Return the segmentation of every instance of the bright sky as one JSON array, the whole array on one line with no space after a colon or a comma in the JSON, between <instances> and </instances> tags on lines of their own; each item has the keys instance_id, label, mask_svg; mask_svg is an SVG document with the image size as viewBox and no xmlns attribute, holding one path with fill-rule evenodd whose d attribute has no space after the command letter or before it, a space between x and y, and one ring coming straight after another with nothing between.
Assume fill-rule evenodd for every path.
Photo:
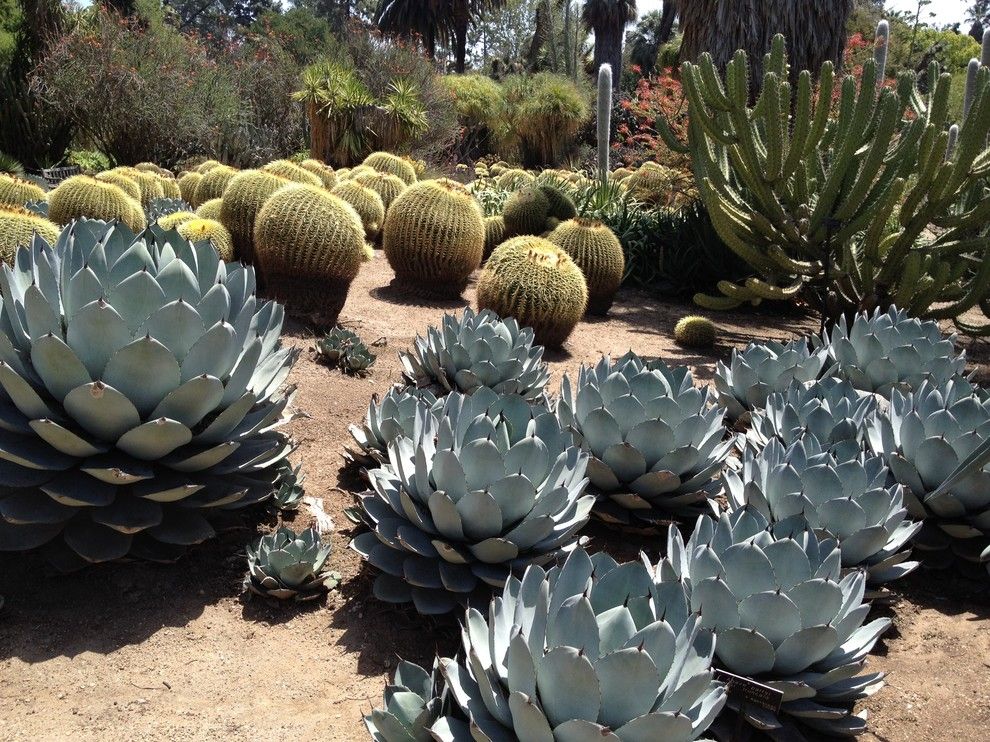
<instances>
[{"instance_id":1,"label":"bright sky","mask_svg":"<svg viewBox=\"0 0 990 742\"><path fill-rule=\"evenodd\" d=\"M922 11L922 20L940 26L964 21L966 10L969 4L968 0L935 0ZM887 7L895 10L915 12L917 7L917 0L888 0ZM662 5L662 0L638 0L637 4L641 15L658 8ZM930 13L934 13L934 17L927 16ZM964 32L969 29L962 28Z\"/></svg>"}]
</instances>

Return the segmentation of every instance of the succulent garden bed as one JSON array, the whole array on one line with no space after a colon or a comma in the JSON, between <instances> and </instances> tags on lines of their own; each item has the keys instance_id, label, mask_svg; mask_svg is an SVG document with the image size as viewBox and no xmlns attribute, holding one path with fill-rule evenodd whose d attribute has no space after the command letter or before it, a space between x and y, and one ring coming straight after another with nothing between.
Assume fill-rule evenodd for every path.
<instances>
[{"instance_id":1,"label":"succulent garden bed","mask_svg":"<svg viewBox=\"0 0 990 742\"><path fill-rule=\"evenodd\" d=\"M354 445L347 427L363 419L372 392L383 393L404 371L399 356L447 312L474 302L474 279L461 300L427 300L396 289L385 257L379 254L358 273L339 320L369 342L385 338L376 362L364 374L346 375L320 361L313 333L298 323L287 324L285 341L302 351L288 381L298 387L294 404L310 417L292 422L288 429L301 445L292 460L304 463L306 496L317 498L334 522L328 566L341 575L341 585L322 601L276 604L263 599L241 600L245 543L286 523L298 532L315 520L309 507L277 516L275 509L247 511L241 527L193 550L175 566L120 562L62 577L50 573L38 555L0 554L0 593L7 598L0 622L0 673L5 739L71 738L169 740L283 738L349 740L366 738L360 716L382 705L382 688L402 658L428 667L435 652L451 657L460 645L454 616L430 618L373 599L374 570L363 568L359 555L344 547L354 531L345 513L364 486L354 467L345 465L344 445ZM874 606L868 621L888 616L894 623L871 655L869 670L889 673L886 686L864 703L871 716L866 740L982 739L990 717L985 699L990 689L990 603L985 582L971 581L952 572L919 570L892 585L892 600ZM642 356L690 366L696 383L711 382L717 362L752 339L783 341L818 328L814 318L771 313L719 315L719 343L710 351L687 350L672 343L673 329L686 307L657 302L634 290L621 290L608 317L580 323L561 351L547 352L554 389L565 372L576 381L580 364L593 364L605 353L617 358L632 347ZM664 542L661 536L621 536L597 523L587 530L593 548L627 561L642 548L655 564ZM986 374L986 343L969 347L969 358Z\"/></svg>"}]
</instances>

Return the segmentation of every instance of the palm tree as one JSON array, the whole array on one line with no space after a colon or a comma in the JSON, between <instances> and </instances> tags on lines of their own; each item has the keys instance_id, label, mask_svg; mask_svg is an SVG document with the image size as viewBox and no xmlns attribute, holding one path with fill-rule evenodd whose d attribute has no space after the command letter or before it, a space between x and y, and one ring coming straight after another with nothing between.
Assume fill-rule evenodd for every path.
<instances>
[{"instance_id":1,"label":"palm tree","mask_svg":"<svg viewBox=\"0 0 990 742\"><path fill-rule=\"evenodd\" d=\"M594 66L597 71L602 64L611 64L613 71L613 87L617 89L621 79L623 43L626 25L637 18L637 5L635 0L586 0L583 10L583 21L588 28L593 31L595 37L594 54Z\"/></svg>"}]
</instances>

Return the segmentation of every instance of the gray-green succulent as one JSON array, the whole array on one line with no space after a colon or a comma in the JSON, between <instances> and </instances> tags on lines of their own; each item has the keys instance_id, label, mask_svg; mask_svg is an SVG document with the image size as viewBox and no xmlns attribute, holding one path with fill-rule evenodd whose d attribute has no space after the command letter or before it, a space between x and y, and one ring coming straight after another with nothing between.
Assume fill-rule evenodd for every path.
<instances>
[{"instance_id":1,"label":"gray-green succulent","mask_svg":"<svg viewBox=\"0 0 990 742\"><path fill-rule=\"evenodd\" d=\"M695 388L690 370L685 367L669 367L659 361L648 364L631 351L613 363L606 355L593 367L582 366L575 384L565 374L556 410L562 425L571 428L579 445L590 454L587 473L597 496L596 513L608 522L627 523L635 519L649 521L669 518L671 514L714 512L713 498L719 490L718 475L733 444L723 423L724 410L713 404L712 390Z\"/></svg>"},{"instance_id":2,"label":"gray-green succulent","mask_svg":"<svg viewBox=\"0 0 990 742\"><path fill-rule=\"evenodd\" d=\"M182 211L192 212L196 209L181 198L157 198L152 200L144 210L146 218L149 224L154 224L157 220L174 213Z\"/></svg>"},{"instance_id":3,"label":"gray-green succulent","mask_svg":"<svg viewBox=\"0 0 990 742\"><path fill-rule=\"evenodd\" d=\"M915 569L919 562L906 560L910 555L910 543L923 525L907 517L902 485L887 485L888 470L882 458L857 450L828 450L812 434L805 434L786 447L775 437L757 454L750 450L744 451L742 471L727 471L724 477L730 510L753 507L772 523L796 517L803 518L821 538L832 538L838 543L844 568L864 569L872 586L902 577Z\"/></svg>"},{"instance_id":4,"label":"gray-green succulent","mask_svg":"<svg viewBox=\"0 0 990 742\"><path fill-rule=\"evenodd\" d=\"M714 385L718 395L718 402L726 411L727 418L731 420L745 419L751 410L764 408L769 395L776 392L784 392L795 382L807 384L819 378L826 361L827 347L810 348L807 339L800 338L786 343L772 341L751 343L742 351L733 350L728 365L720 361L716 364Z\"/></svg>"},{"instance_id":5,"label":"gray-green succulent","mask_svg":"<svg viewBox=\"0 0 990 742\"><path fill-rule=\"evenodd\" d=\"M421 613L447 613L479 589L502 586L511 573L532 564L548 563L575 545L577 531L586 523L595 497L585 494L587 458L547 408L531 405L518 395L500 395L487 388L479 388L472 396L450 393L441 409L418 408L413 429L397 436L388 446L388 461L369 473L372 490L360 497L361 516L370 530L355 537L350 546L380 572L373 591L379 599L390 602L413 602Z\"/></svg>"},{"instance_id":6,"label":"gray-green succulent","mask_svg":"<svg viewBox=\"0 0 990 742\"><path fill-rule=\"evenodd\" d=\"M754 507L745 507L715 518L701 516L686 545L676 527L669 528L667 554L658 571L662 579L681 578L688 590L691 610L700 614L701 626L714 632L717 665L733 673L749 677L783 692L783 702L777 714L750 704L740 707L731 697L728 704L757 728L786 735L799 724L832 736L850 736L865 731L865 715L852 713L851 704L877 691L884 683L883 673L859 675L874 644L892 622L884 617L863 625L871 606L864 602L866 574L856 570L843 576L840 550L833 539L820 540L800 517L771 525Z\"/></svg>"},{"instance_id":7,"label":"gray-green succulent","mask_svg":"<svg viewBox=\"0 0 990 742\"><path fill-rule=\"evenodd\" d=\"M848 382L830 376L806 386L795 383L784 393L774 393L768 397L765 409L753 411L751 418L751 428L746 432L750 444L758 450L772 439L779 439L786 447L807 434L813 435L819 443L828 447L857 451L864 445L867 424L876 413L877 401L874 395L861 392Z\"/></svg>"},{"instance_id":8,"label":"gray-green succulent","mask_svg":"<svg viewBox=\"0 0 990 742\"><path fill-rule=\"evenodd\" d=\"M302 472L301 464L294 467L286 460L279 467L273 498L274 503L279 510L290 511L297 510L302 501L305 492L304 488L305 476Z\"/></svg>"},{"instance_id":9,"label":"gray-green succulent","mask_svg":"<svg viewBox=\"0 0 990 742\"><path fill-rule=\"evenodd\" d=\"M844 316L822 340L828 347L830 367L826 372L826 376L836 376L847 380L859 390L878 394L889 399L894 388L904 391L915 389L926 379L940 385L963 373L966 365L965 352L957 353L955 349L956 335L943 336L938 323L932 320L920 320L893 306L889 311L857 314L850 328Z\"/></svg>"},{"instance_id":10,"label":"gray-green succulent","mask_svg":"<svg viewBox=\"0 0 990 742\"><path fill-rule=\"evenodd\" d=\"M428 730L446 710L448 694L444 688L437 661L431 673L414 663L403 661L398 664L392 682L386 685L384 693L385 709L375 709L363 719L372 739L376 742L427 742L432 739Z\"/></svg>"},{"instance_id":11,"label":"gray-green succulent","mask_svg":"<svg viewBox=\"0 0 990 742\"><path fill-rule=\"evenodd\" d=\"M332 550L329 544L324 544L318 531L311 527L297 534L291 529L283 527L272 533L260 537L257 542L247 548L248 571L244 577L243 590L262 596L284 600L307 601L317 599L340 582L340 577L338 573L328 571L326 564Z\"/></svg>"},{"instance_id":12,"label":"gray-green succulent","mask_svg":"<svg viewBox=\"0 0 990 742\"><path fill-rule=\"evenodd\" d=\"M913 393L894 392L888 412L877 417L868 429L868 442L872 450L885 457L895 479L904 485L906 505L912 517L928 520L915 545L925 554L925 561L934 565L946 562L953 552L969 562L990 561L990 463L978 466L947 488L940 487L968 457L990 441L990 399L979 397L976 387L964 379L956 379L944 384L923 382Z\"/></svg>"},{"instance_id":13,"label":"gray-green succulent","mask_svg":"<svg viewBox=\"0 0 990 742\"><path fill-rule=\"evenodd\" d=\"M278 304L258 301L253 268L223 263L209 245L194 246L172 231L163 240L148 230L139 237L120 225L78 221L65 228L54 247L38 237L0 272L3 300L0 310L0 474L0 550L20 550L50 544L49 557L63 570L131 555L161 561L175 560L189 546L214 536L210 515L270 498L279 464L294 447L276 428L288 421L292 389L280 392L298 351L279 347L284 310Z\"/></svg>"},{"instance_id":14,"label":"gray-green succulent","mask_svg":"<svg viewBox=\"0 0 990 742\"><path fill-rule=\"evenodd\" d=\"M345 447L345 457L349 460L366 465L387 462L387 449L390 442L400 435L411 436L419 408L431 409L438 404L437 398L427 389L408 388L402 389L390 389L380 401L377 395L373 395L363 425L351 425L348 430L358 447Z\"/></svg>"},{"instance_id":15,"label":"gray-green succulent","mask_svg":"<svg viewBox=\"0 0 990 742\"><path fill-rule=\"evenodd\" d=\"M24 208L32 212L47 218L49 214L49 205L48 201L42 200L35 201L30 201L24 204Z\"/></svg>"},{"instance_id":16,"label":"gray-green succulent","mask_svg":"<svg viewBox=\"0 0 990 742\"><path fill-rule=\"evenodd\" d=\"M477 313L466 307L460 317L449 314L444 315L440 328L430 327L425 338L417 336L413 352L400 354L404 377L410 385L429 389L439 396L455 391L470 394L480 388L489 388L500 394L517 394L531 401L541 399L549 379L549 371L542 359L544 348L534 344L533 329L519 326L514 318L501 319L489 309Z\"/></svg>"},{"instance_id":17,"label":"gray-green succulent","mask_svg":"<svg viewBox=\"0 0 990 742\"><path fill-rule=\"evenodd\" d=\"M723 708L726 698L725 687L714 681L711 667L714 648L712 633L700 630L698 616L689 615L683 582L654 583L653 570L640 561L620 565L604 553L589 556L582 548L571 553L563 565L546 571L534 565L520 579L513 577L489 607L487 616L470 607L463 625L460 659L440 660L450 699L451 712L431 725L432 739L464 742L483 739L564 742L571 740L667 741L688 742L701 736Z\"/></svg>"},{"instance_id":18,"label":"gray-green succulent","mask_svg":"<svg viewBox=\"0 0 990 742\"><path fill-rule=\"evenodd\" d=\"M336 367L349 374L364 374L374 363L377 357L370 350L357 333L336 325L330 332L317 341L317 349L320 359L329 366Z\"/></svg>"}]
</instances>

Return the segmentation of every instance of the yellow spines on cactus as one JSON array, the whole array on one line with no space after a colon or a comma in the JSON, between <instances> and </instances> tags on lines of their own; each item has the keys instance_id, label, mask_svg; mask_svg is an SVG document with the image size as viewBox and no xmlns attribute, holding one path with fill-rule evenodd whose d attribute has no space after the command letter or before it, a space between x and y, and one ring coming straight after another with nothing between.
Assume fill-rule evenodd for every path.
<instances>
[{"instance_id":1,"label":"yellow spines on cactus","mask_svg":"<svg viewBox=\"0 0 990 742\"><path fill-rule=\"evenodd\" d=\"M507 236L532 235L540 235L545 231L547 219L550 215L550 203L543 191L539 187L529 186L513 193L505 203L503 213Z\"/></svg>"},{"instance_id":2,"label":"yellow spines on cactus","mask_svg":"<svg viewBox=\"0 0 990 742\"><path fill-rule=\"evenodd\" d=\"M674 331L674 339L680 346L691 348L708 348L714 344L716 337L716 328L712 321L704 317L691 315L684 317L677 322Z\"/></svg>"},{"instance_id":3,"label":"yellow spines on cactus","mask_svg":"<svg viewBox=\"0 0 990 742\"><path fill-rule=\"evenodd\" d=\"M156 164L151 162L141 162L134 166L134 169L145 172L150 172L163 177L173 177L173 173L167 169L163 168Z\"/></svg>"},{"instance_id":4,"label":"yellow spines on cactus","mask_svg":"<svg viewBox=\"0 0 990 742\"><path fill-rule=\"evenodd\" d=\"M365 259L364 232L359 216L349 204L320 187L292 183L281 188L267 200L257 216L254 232L255 259L269 293L292 311L319 315L320 322L333 323L344 304L351 283Z\"/></svg>"},{"instance_id":5,"label":"yellow spines on cactus","mask_svg":"<svg viewBox=\"0 0 990 742\"><path fill-rule=\"evenodd\" d=\"M156 223L162 228L167 230L171 229L175 229L182 224L186 222L197 218L201 218L197 213L189 211L177 211L159 218Z\"/></svg>"},{"instance_id":6,"label":"yellow spines on cactus","mask_svg":"<svg viewBox=\"0 0 990 742\"><path fill-rule=\"evenodd\" d=\"M375 255L375 251L373 246L369 243L365 242L363 247L363 251L364 261L367 262L373 260Z\"/></svg>"},{"instance_id":7,"label":"yellow spines on cactus","mask_svg":"<svg viewBox=\"0 0 990 742\"><path fill-rule=\"evenodd\" d=\"M332 194L342 199L351 205L360 216L367 240L373 241L378 237L385 219L386 212L384 204L380 196L372 189L364 186L353 179L339 184L331 190Z\"/></svg>"},{"instance_id":8,"label":"yellow spines on cactus","mask_svg":"<svg viewBox=\"0 0 990 742\"><path fill-rule=\"evenodd\" d=\"M162 183L162 179L155 173L139 171L132 168L110 171L126 175L134 180L138 185L140 192L140 202L142 206L148 206L153 200L166 197Z\"/></svg>"},{"instance_id":9,"label":"yellow spines on cactus","mask_svg":"<svg viewBox=\"0 0 990 742\"><path fill-rule=\"evenodd\" d=\"M164 194L164 198L174 199L178 199L182 198L181 190L176 179L169 175L164 175L160 174L159 178Z\"/></svg>"},{"instance_id":10,"label":"yellow spines on cactus","mask_svg":"<svg viewBox=\"0 0 990 742\"><path fill-rule=\"evenodd\" d=\"M400 178L407 184L412 184L418 180L416 169L412 162L387 152L375 152L367 157L362 164L377 171L391 174Z\"/></svg>"},{"instance_id":11,"label":"yellow spines on cactus","mask_svg":"<svg viewBox=\"0 0 990 742\"><path fill-rule=\"evenodd\" d=\"M342 169L338 171L340 180L350 180L355 179L363 175L373 175L380 172L366 165L359 165L349 169Z\"/></svg>"},{"instance_id":12,"label":"yellow spines on cactus","mask_svg":"<svg viewBox=\"0 0 990 742\"><path fill-rule=\"evenodd\" d=\"M235 256L232 237L227 229L218 221L211 219L197 217L183 222L176 227L176 231L183 237L191 242L209 241L217 251L222 260L229 262L234 260Z\"/></svg>"},{"instance_id":13,"label":"yellow spines on cactus","mask_svg":"<svg viewBox=\"0 0 990 742\"><path fill-rule=\"evenodd\" d=\"M610 179L617 182L625 179L635 171L631 169L626 167L620 167L613 170L610 174Z\"/></svg>"},{"instance_id":14,"label":"yellow spines on cactus","mask_svg":"<svg viewBox=\"0 0 990 742\"><path fill-rule=\"evenodd\" d=\"M228 184L221 202L219 221L225 226L232 235L235 253L240 260L250 263L254 263L254 230L256 217L267 199L278 190L291 181L262 170L246 170L237 174Z\"/></svg>"},{"instance_id":15,"label":"yellow spines on cactus","mask_svg":"<svg viewBox=\"0 0 990 742\"><path fill-rule=\"evenodd\" d=\"M60 233L59 227L51 221L17 205L0 205L0 261L11 265L18 248L30 244L35 233L51 245L55 245Z\"/></svg>"},{"instance_id":16,"label":"yellow spines on cactus","mask_svg":"<svg viewBox=\"0 0 990 742\"><path fill-rule=\"evenodd\" d=\"M323 187L323 180L315 174L291 161L282 159L273 161L268 163L261 168L262 171L278 176L286 180L316 187Z\"/></svg>"},{"instance_id":17,"label":"yellow spines on cactus","mask_svg":"<svg viewBox=\"0 0 990 742\"><path fill-rule=\"evenodd\" d=\"M612 231L601 222L580 218L564 221L549 235L548 240L567 252L584 274L588 289L588 313L603 315L607 313L624 276L625 266L624 254L621 243Z\"/></svg>"},{"instance_id":18,"label":"yellow spines on cactus","mask_svg":"<svg viewBox=\"0 0 990 742\"><path fill-rule=\"evenodd\" d=\"M216 167L221 166L222 163L214 159L208 159L199 165L195 168L196 172L201 174L205 174Z\"/></svg>"},{"instance_id":19,"label":"yellow spines on cactus","mask_svg":"<svg viewBox=\"0 0 990 742\"><path fill-rule=\"evenodd\" d=\"M345 168L337 168L335 171L339 182L348 179L351 175L352 169L344 167Z\"/></svg>"},{"instance_id":20,"label":"yellow spines on cactus","mask_svg":"<svg viewBox=\"0 0 990 742\"><path fill-rule=\"evenodd\" d=\"M574 203L568 195L555 186L548 184L541 184L537 186L547 199L549 207L548 216L561 221L571 219L577 216L577 210Z\"/></svg>"},{"instance_id":21,"label":"yellow spines on cactus","mask_svg":"<svg viewBox=\"0 0 990 742\"><path fill-rule=\"evenodd\" d=\"M696 191L689 177L676 170L651 162L646 162L637 170L621 180L621 184L637 200L645 204L655 206L660 205L679 206L696 198Z\"/></svg>"},{"instance_id":22,"label":"yellow spines on cactus","mask_svg":"<svg viewBox=\"0 0 990 742\"><path fill-rule=\"evenodd\" d=\"M376 173L363 173L351 179L375 191L381 197L386 213L391 204L407 187L406 183L396 176L390 174L374 172Z\"/></svg>"},{"instance_id":23,"label":"yellow spines on cactus","mask_svg":"<svg viewBox=\"0 0 990 742\"><path fill-rule=\"evenodd\" d=\"M399 282L412 286L426 293L447 296L459 296L466 286L469 276L481 263L485 239L484 217L479 204L463 185L447 179L420 181L407 188L392 204L386 216L383 232L383 248Z\"/></svg>"},{"instance_id":24,"label":"yellow spines on cactus","mask_svg":"<svg viewBox=\"0 0 990 742\"><path fill-rule=\"evenodd\" d=\"M551 348L560 348L584 314L588 297L586 281L581 271L566 253L554 244L539 237L522 236L513 238L496 248L486 262L478 281L477 290L478 309L490 309L504 317L515 317L521 325L532 327L537 342Z\"/></svg>"},{"instance_id":25,"label":"yellow spines on cactus","mask_svg":"<svg viewBox=\"0 0 990 742\"><path fill-rule=\"evenodd\" d=\"M178 178L178 185L180 190L181 198L191 205L195 197L195 192L196 188L204 176L200 173L194 171L185 173Z\"/></svg>"},{"instance_id":26,"label":"yellow spines on cactus","mask_svg":"<svg viewBox=\"0 0 990 742\"><path fill-rule=\"evenodd\" d=\"M84 175L76 175L65 180L49 193L49 219L57 224L64 225L75 219L86 218L108 221L119 220L133 231L138 232L145 228L146 224L140 203L131 198L118 187L109 183Z\"/></svg>"},{"instance_id":27,"label":"yellow spines on cactus","mask_svg":"<svg viewBox=\"0 0 990 742\"><path fill-rule=\"evenodd\" d=\"M483 259L487 259L491 254L506 238L506 229L503 217L497 216L485 217L485 242L483 255Z\"/></svg>"},{"instance_id":28,"label":"yellow spines on cactus","mask_svg":"<svg viewBox=\"0 0 990 742\"><path fill-rule=\"evenodd\" d=\"M305 159L298 165L303 169L314 174L321 180L323 187L329 190L335 187L338 183L338 179L336 174L333 169L321 161L314 159Z\"/></svg>"},{"instance_id":29,"label":"yellow spines on cactus","mask_svg":"<svg viewBox=\"0 0 990 742\"><path fill-rule=\"evenodd\" d=\"M124 173L111 170L99 173L93 177L99 180L113 184L125 192L128 196L140 203L141 197L141 191L138 182L133 178Z\"/></svg>"},{"instance_id":30,"label":"yellow spines on cactus","mask_svg":"<svg viewBox=\"0 0 990 742\"><path fill-rule=\"evenodd\" d=\"M195 212L196 216L205 219L220 221L223 198L214 198L200 205Z\"/></svg>"},{"instance_id":31,"label":"yellow spines on cactus","mask_svg":"<svg viewBox=\"0 0 990 742\"><path fill-rule=\"evenodd\" d=\"M45 192L43 188L30 181L11 175L0 173L0 204L22 205L31 201L44 200Z\"/></svg>"},{"instance_id":32,"label":"yellow spines on cactus","mask_svg":"<svg viewBox=\"0 0 990 742\"><path fill-rule=\"evenodd\" d=\"M235 169L222 164L210 169L197 184L191 205L197 207L209 200L222 197L225 189L229 183L239 172Z\"/></svg>"},{"instance_id":33,"label":"yellow spines on cactus","mask_svg":"<svg viewBox=\"0 0 990 742\"><path fill-rule=\"evenodd\" d=\"M497 188L505 190L514 190L531 184L535 181L535 177L531 174L521 169L515 168L503 170L496 178L495 183Z\"/></svg>"}]
</instances>

